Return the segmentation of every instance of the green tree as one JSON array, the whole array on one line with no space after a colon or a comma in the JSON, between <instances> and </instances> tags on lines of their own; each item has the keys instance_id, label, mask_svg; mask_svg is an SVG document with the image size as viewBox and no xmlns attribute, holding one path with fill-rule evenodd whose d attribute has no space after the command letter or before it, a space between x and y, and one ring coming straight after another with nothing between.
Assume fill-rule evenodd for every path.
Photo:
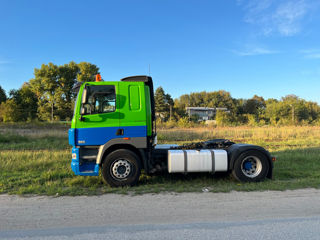
<instances>
[{"instance_id":1,"label":"green tree","mask_svg":"<svg viewBox=\"0 0 320 240\"><path fill-rule=\"evenodd\" d=\"M320 111L320 106L316 103L306 101L294 95L288 95L284 97L279 101L272 99L268 99L266 102L266 117L269 118L272 124L303 124L316 122L319 117Z\"/></svg>"},{"instance_id":2,"label":"green tree","mask_svg":"<svg viewBox=\"0 0 320 240\"><path fill-rule=\"evenodd\" d=\"M287 121L285 122L290 122L291 120L291 124L295 124L299 123L304 120L308 120L309 116L307 107L306 106L306 101L301 99L295 95L288 95L284 97L283 96L281 105L282 107L282 111L286 114L282 117Z\"/></svg>"},{"instance_id":3,"label":"green tree","mask_svg":"<svg viewBox=\"0 0 320 240\"><path fill-rule=\"evenodd\" d=\"M31 89L36 94L38 101L38 118L42 120L51 120L70 119L72 116L72 112L74 97L72 90L73 85L78 81L82 82L87 81L94 81L94 76L99 71L98 67L90 63L84 62L77 64L73 62L59 66L52 63L42 65L39 69L35 68L34 72L35 78L30 80Z\"/></svg>"},{"instance_id":4,"label":"green tree","mask_svg":"<svg viewBox=\"0 0 320 240\"><path fill-rule=\"evenodd\" d=\"M231 124L235 121L234 120L231 114L227 112L218 110L216 114L216 124L219 126L226 126L233 125Z\"/></svg>"},{"instance_id":5,"label":"green tree","mask_svg":"<svg viewBox=\"0 0 320 240\"><path fill-rule=\"evenodd\" d=\"M158 87L155 92L155 110L157 113L161 113L166 111L166 106L165 93L162 87Z\"/></svg>"},{"instance_id":6,"label":"green tree","mask_svg":"<svg viewBox=\"0 0 320 240\"><path fill-rule=\"evenodd\" d=\"M80 70L79 66L75 62L71 62L58 67L59 73L59 77L57 82L58 86L54 95L55 107L55 114L56 114L55 118L56 120L61 119L71 119L72 115L72 110L74 101L74 97L75 97L72 91L72 88L75 83Z\"/></svg>"},{"instance_id":7,"label":"green tree","mask_svg":"<svg viewBox=\"0 0 320 240\"><path fill-rule=\"evenodd\" d=\"M176 111L180 117L185 117L187 116L186 111L186 107L189 107L190 105L190 96L187 94L183 94L185 95L181 95L178 99L175 99L174 104Z\"/></svg>"},{"instance_id":8,"label":"green tree","mask_svg":"<svg viewBox=\"0 0 320 240\"><path fill-rule=\"evenodd\" d=\"M256 95L254 95L254 97L245 101L244 106L244 112L248 114L253 114L257 115L261 114L264 110L266 106L265 101L263 98Z\"/></svg>"},{"instance_id":9,"label":"green tree","mask_svg":"<svg viewBox=\"0 0 320 240\"><path fill-rule=\"evenodd\" d=\"M38 99L38 115L39 119L44 120L49 120L53 121L54 117L55 103L55 94L58 87L59 74L59 70L58 66L52 63L47 64L49 65L43 64L40 69L35 68L34 72L35 78L30 80L30 84L33 91L36 95Z\"/></svg>"},{"instance_id":10,"label":"green tree","mask_svg":"<svg viewBox=\"0 0 320 240\"><path fill-rule=\"evenodd\" d=\"M4 89L0 86L0 104L3 102L5 102L7 98L6 94Z\"/></svg>"},{"instance_id":11,"label":"green tree","mask_svg":"<svg viewBox=\"0 0 320 240\"><path fill-rule=\"evenodd\" d=\"M320 107L317 103L313 102L306 102L306 107L308 111L309 118L309 122L311 123L316 122L317 118L318 120L320 116Z\"/></svg>"},{"instance_id":12,"label":"green tree","mask_svg":"<svg viewBox=\"0 0 320 240\"><path fill-rule=\"evenodd\" d=\"M208 93L207 99L208 103L208 107L219 107L226 108L232 112L234 112L235 106L235 100L232 98L230 93L226 91L222 90L217 91Z\"/></svg>"},{"instance_id":13,"label":"green tree","mask_svg":"<svg viewBox=\"0 0 320 240\"><path fill-rule=\"evenodd\" d=\"M172 110L173 112L173 107L174 103L172 98L171 98L170 94L166 94L162 87L158 87L155 92L155 110L158 117L160 117L161 120L168 120L166 119L170 118L170 114L173 115Z\"/></svg>"},{"instance_id":14,"label":"green tree","mask_svg":"<svg viewBox=\"0 0 320 240\"><path fill-rule=\"evenodd\" d=\"M22 116L23 114L20 107L17 104L14 99L8 99L4 102L2 102L0 107L1 117L4 122L17 122L22 120Z\"/></svg>"},{"instance_id":15,"label":"green tree","mask_svg":"<svg viewBox=\"0 0 320 240\"><path fill-rule=\"evenodd\" d=\"M22 87L20 89L16 90L11 90L9 96L10 94L10 99L13 100L18 110L19 114L19 121L23 121L35 119L37 116L37 100L36 96L32 91L30 87L29 83L24 83Z\"/></svg>"},{"instance_id":16,"label":"green tree","mask_svg":"<svg viewBox=\"0 0 320 240\"><path fill-rule=\"evenodd\" d=\"M77 74L77 81L82 82L86 82L95 81L95 75L99 73L99 69L96 65L86 62L81 62L77 65L79 69L79 70Z\"/></svg>"},{"instance_id":17,"label":"green tree","mask_svg":"<svg viewBox=\"0 0 320 240\"><path fill-rule=\"evenodd\" d=\"M177 103L178 107L184 108L189 107L221 107L228 108L228 110L232 110L235 109L235 99L232 98L230 93L222 90L218 90L220 91L208 92L200 92L182 95L178 100Z\"/></svg>"},{"instance_id":18,"label":"green tree","mask_svg":"<svg viewBox=\"0 0 320 240\"><path fill-rule=\"evenodd\" d=\"M10 90L9 97L6 101L1 103L0 112L0 117L2 121L9 122L13 122L31 120L36 118L37 106L37 99L34 93L32 92L28 83L24 83L20 89L16 90Z\"/></svg>"}]
</instances>

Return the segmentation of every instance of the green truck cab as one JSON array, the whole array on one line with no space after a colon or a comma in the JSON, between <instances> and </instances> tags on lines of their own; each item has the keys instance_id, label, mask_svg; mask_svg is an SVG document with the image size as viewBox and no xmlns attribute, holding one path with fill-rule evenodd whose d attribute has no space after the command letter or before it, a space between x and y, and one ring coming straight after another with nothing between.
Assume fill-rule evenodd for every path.
<instances>
[{"instance_id":1,"label":"green truck cab","mask_svg":"<svg viewBox=\"0 0 320 240\"><path fill-rule=\"evenodd\" d=\"M155 115L153 83L152 78L148 76L134 76L111 82L92 82L80 83L75 86L75 91L78 92L74 110L74 114L69 132L69 143L72 147L72 157L71 168L76 175L91 176L98 176L101 168L104 181L112 186L133 185L137 183L142 168L148 174L158 171L169 171L170 173L207 172L230 171L239 181L260 181L267 177L271 178L273 165L270 153L261 147L247 144L235 144L229 141L222 139L208 141L197 146L193 149L172 145L156 145Z\"/></svg>"}]
</instances>

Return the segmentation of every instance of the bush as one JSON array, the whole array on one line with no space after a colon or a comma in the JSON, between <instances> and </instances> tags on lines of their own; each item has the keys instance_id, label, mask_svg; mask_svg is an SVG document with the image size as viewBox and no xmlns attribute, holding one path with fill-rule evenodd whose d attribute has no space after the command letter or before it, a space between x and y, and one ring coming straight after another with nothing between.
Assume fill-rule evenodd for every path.
<instances>
[{"instance_id":1,"label":"bush","mask_svg":"<svg viewBox=\"0 0 320 240\"><path fill-rule=\"evenodd\" d=\"M216 114L216 122L217 126L229 126L234 125L233 122L233 118L231 114L227 112L223 111L219 111L219 109Z\"/></svg>"}]
</instances>

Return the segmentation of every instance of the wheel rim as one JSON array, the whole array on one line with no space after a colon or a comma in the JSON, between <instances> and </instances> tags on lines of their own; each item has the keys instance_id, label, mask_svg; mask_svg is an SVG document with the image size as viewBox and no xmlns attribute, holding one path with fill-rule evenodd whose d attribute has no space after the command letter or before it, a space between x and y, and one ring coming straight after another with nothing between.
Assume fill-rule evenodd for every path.
<instances>
[{"instance_id":1,"label":"wheel rim","mask_svg":"<svg viewBox=\"0 0 320 240\"><path fill-rule=\"evenodd\" d=\"M254 178L258 176L261 173L262 169L262 165L261 161L258 157L254 156L246 156L248 157L244 158L241 164L241 169L243 174L248 177L250 178Z\"/></svg>"},{"instance_id":2,"label":"wheel rim","mask_svg":"<svg viewBox=\"0 0 320 240\"><path fill-rule=\"evenodd\" d=\"M111 173L114 178L119 179L123 179L127 178L130 174L132 170L132 168L130 162L124 159L119 159L114 162L111 169Z\"/></svg>"}]
</instances>

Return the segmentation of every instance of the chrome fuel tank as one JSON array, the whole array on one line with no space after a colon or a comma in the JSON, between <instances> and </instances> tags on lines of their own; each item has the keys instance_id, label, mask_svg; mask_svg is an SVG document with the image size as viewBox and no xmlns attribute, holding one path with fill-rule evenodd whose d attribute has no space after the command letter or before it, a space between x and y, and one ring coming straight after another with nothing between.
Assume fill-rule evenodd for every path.
<instances>
[{"instance_id":1,"label":"chrome fuel tank","mask_svg":"<svg viewBox=\"0 0 320 240\"><path fill-rule=\"evenodd\" d=\"M168 150L168 173L189 172L220 172L227 171L228 167L228 158L226 150L216 149L218 150L210 149L206 149L202 150Z\"/></svg>"}]
</instances>

